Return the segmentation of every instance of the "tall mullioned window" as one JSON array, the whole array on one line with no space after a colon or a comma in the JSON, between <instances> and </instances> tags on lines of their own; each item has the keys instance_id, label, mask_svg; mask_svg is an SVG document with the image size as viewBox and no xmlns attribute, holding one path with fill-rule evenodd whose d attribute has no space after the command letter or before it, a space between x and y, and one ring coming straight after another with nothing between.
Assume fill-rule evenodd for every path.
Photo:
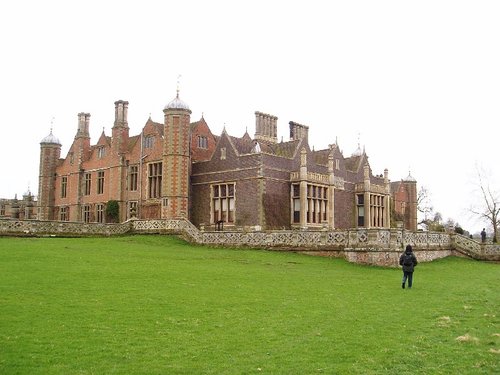
<instances>
[{"instance_id":1,"label":"tall mullioned window","mask_svg":"<svg viewBox=\"0 0 500 375\"><path fill-rule=\"evenodd\" d=\"M98 158L100 159L104 157L105 155L105 147L103 146L99 146L97 149Z\"/></svg>"},{"instance_id":2,"label":"tall mullioned window","mask_svg":"<svg viewBox=\"0 0 500 375\"><path fill-rule=\"evenodd\" d=\"M138 167L137 165L133 165L129 167L129 184L128 184L130 192L131 191L137 191L138 187Z\"/></svg>"},{"instance_id":3,"label":"tall mullioned window","mask_svg":"<svg viewBox=\"0 0 500 375\"><path fill-rule=\"evenodd\" d=\"M67 180L68 182L67 176L62 176L61 181L61 198L66 198L67 196Z\"/></svg>"},{"instance_id":4,"label":"tall mullioned window","mask_svg":"<svg viewBox=\"0 0 500 375\"><path fill-rule=\"evenodd\" d=\"M300 223L300 188L299 184L293 184L292 187L292 195L293 215L293 223Z\"/></svg>"},{"instance_id":5,"label":"tall mullioned window","mask_svg":"<svg viewBox=\"0 0 500 375\"><path fill-rule=\"evenodd\" d=\"M82 208L83 220L85 223L89 223L91 220L92 219L91 214L91 206L89 205L84 205Z\"/></svg>"},{"instance_id":6,"label":"tall mullioned window","mask_svg":"<svg viewBox=\"0 0 500 375\"><path fill-rule=\"evenodd\" d=\"M143 144L144 148L153 148L154 144L154 136L150 135L144 137Z\"/></svg>"},{"instance_id":7,"label":"tall mullioned window","mask_svg":"<svg viewBox=\"0 0 500 375\"><path fill-rule=\"evenodd\" d=\"M91 193L91 173L85 173L84 178L85 185L84 188L84 195L90 195Z\"/></svg>"},{"instance_id":8,"label":"tall mullioned window","mask_svg":"<svg viewBox=\"0 0 500 375\"><path fill-rule=\"evenodd\" d=\"M306 191L306 224L320 224L327 221L328 191L328 187L314 184L307 184ZM293 206L292 223L300 223L300 184L292 184L292 202Z\"/></svg>"},{"instance_id":9,"label":"tall mullioned window","mask_svg":"<svg viewBox=\"0 0 500 375\"><path fill-rule=\"evenodd\" d=\"M365 224L365 219L364 200L364 194L357 194L356 196L357 216L357 221L358 227L363 227Z\"/></svg>"},{"instance_id":10,"label":"tall mullioned window","mask_svg":"<svg viewBox=\"0 0 500 375\"><path fill-rule=\"evenodd\" d=\"M198 135L197 139L198 143L197 141L198 148L202 148L204 149L208 148L208 140L206 136L204 136Z\"/></svg>"},{"instance_id":11,"label":"tall mullioned window","mask_svg":"<svg viewBox=\"0 0 500 375\"><path fill-rule=\"evenodd\" d=\"M103 194L104 192L104 183L105 179L104 178L105 172L103 171L98 171L97 180L97 194Z\"/></svg>"},{"instance_id":12,"label":"tall mullioned window","mask_svg":"<svg viewBox=\"0 0 500 375\"><path fill-rule=\"evenodd\" d=\"M65 206L60 208L60 220L63 221L68 221L69 219L69 207Z\"/></svg>"},{"instance_id":13,"label":"tall mullioned window","mask_svg":"<svg viewBox=\"0 0 500 375\"><path fill-rule=\"evenodd\" d=\"M371 227L384 227L385 223L385 196L378 194L370 194L370 221Z\"/></svg>"},{"instance_id":14,"label":"tall mullioned window","mask_svg":"<svg viewBox=\"0 0 500 375\"><path fill-rule=\"evenodd\" d=\"M105 219L105 208L104 204L97 204L96 207L96 212L97 222L102 223L104 223Z\"/></svg>"},{"instance_id":15,"label":"tall mullioned window","mask_svg":"<svg viewBox=\"0 0 500 375\"><path fill-rule=\"evenodd\" d=\"M150 163L148 166L148 198L157 198L161 197L162 173L162 162L158 162L156 163Z\"/></svg>"},{"instance_id":16,"label":"tall mullioned window","mask_svg":"<svg viewBox=\"0 0 500 375\"><path fill-rule=\"evenodd\" d=\"M212 185L212 213L213 223L216 223L220 221L227 223L233 223L235 215L235 183L226 183L222 184Z\"/></svg>"}]
</instances>

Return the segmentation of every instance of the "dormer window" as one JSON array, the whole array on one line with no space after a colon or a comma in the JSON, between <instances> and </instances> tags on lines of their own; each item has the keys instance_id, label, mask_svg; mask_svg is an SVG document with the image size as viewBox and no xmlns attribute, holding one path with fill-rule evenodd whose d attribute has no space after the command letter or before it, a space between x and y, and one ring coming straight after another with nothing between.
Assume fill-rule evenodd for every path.
<instances>
[{"instance_id":1,"label":"dormer window","mask_svg":"<svg viewBox=\"0 0 500 375\"><path fill-rule=\"evenodd\" d=\"M202 136L198 135L197 139L198 143L198 148L207 149L208 147L208 140L206 136Z\"/></svg>"},{"instance_id":2,"label":"dormer window","mask_svg":"<svg viewBox=\"0 0 500 375\"><path fill-rule=\"evenodd\" d=\"M221 160L225 160L226 158L226 148L224 147L220 149L221 153L220 158Z\"/></svg>"},{"instance_id":3,"label":"dormer window","mask_svg":"<svg viewBox=\"0 0 500 375\"><path fill-rule=\"evenodd\" d=\"M154 136L150 135L145 137L143 142L144 148L153 148L154 142Z\"/></svg>"},{"instance_id":4,"label":"dormer window","mask_svg":"<svg viewBox=\"0 0 500 375\"><path fill-rule=\"evenodd\" d=\"M102 159L105 155L105 146L99 146L97 150L97 155L99 159Z\"/></svg>"}]
</instances>

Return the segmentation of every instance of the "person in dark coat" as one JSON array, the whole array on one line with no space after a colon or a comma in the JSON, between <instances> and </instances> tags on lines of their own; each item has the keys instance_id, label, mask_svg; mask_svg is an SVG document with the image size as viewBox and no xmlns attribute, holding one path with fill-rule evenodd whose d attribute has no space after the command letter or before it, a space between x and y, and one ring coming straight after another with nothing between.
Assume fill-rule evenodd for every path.
<instances>
[{"instance_id":1,"label":"person in dark coat","mask_svg":"<svg viewBox=\"0 0 500 375\"><path fill-rule=\"evenodd\" d=\"M407 245L404 253L400 256L399 263L402 267L403 271L402 288L405 289L406 280L408 280L408 288L411 288L413 283L413 274L415 266L418 264L416 257L413 252L411 245Z\"/></svg>"}]
</instances>

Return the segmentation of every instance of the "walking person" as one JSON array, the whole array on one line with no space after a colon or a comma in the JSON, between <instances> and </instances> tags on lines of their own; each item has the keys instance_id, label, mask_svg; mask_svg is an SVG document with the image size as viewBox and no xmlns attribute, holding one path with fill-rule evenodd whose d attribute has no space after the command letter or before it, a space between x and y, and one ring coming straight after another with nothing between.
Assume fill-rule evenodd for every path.
<instances>
[{"instance_id":1,"label":"walking person","mask_svg":"<svg viewBox=\"0 0 500 375\"><path fill-rule=\"evenodd\" d=\"M413 283L413 276L414 268L418 263L416 257L413 252L411 245L407 245L404 253L400 256L399 263L402 267L403 271L402 288L405 289L405 284L408 279L408 288L411 288Z\"/></svg>"}]
</instances>

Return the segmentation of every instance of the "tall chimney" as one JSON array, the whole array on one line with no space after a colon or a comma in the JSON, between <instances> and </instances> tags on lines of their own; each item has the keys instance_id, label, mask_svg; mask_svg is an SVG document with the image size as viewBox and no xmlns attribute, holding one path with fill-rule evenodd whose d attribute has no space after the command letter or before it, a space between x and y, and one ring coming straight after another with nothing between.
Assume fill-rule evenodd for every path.
<instances>
[{"instance_id":1,"label":"tall chimney","mask_svg":"<svg viewBox=\"0 0 500 375\"><path fill-rule=\"evenodd\" d=\"M255 139L261 140L273 143L277 143L277 123L278 117L268 114L256 111L255 113L256 117L256 122Z\"/></svg>"},{"instance_id":2,"label":"tall chimney","mask_svg":"<svg viewBox=\"0 0 500 375\"><path fill-rule=\"evenodd\" d=\"M85 113L81 112L79 113L78 114L78 126L77 133L75 137L76 138L90 138L89 131L90 113Z\"/></svg>"},{"instance_id":3,"label":"tall chimney","mask_svg":"<svg viewBox=\"0 0 500 375\"><path fill-rule=\"evenodd\" d=\"M127 118L128 114L128 101L119 100L114 103L115 105L115 116L114 127L128 127L128 122Z\"/></svg>"},{"instance_id":4,"label":"tall chimney","mask_svg":"<svg viewBox=\"0 0 500 375\"><path fill-rule=\"evenodd\" d=\"M115 105L115 118L114 125L112 129L112 146L116 151L117 153L121 154L127 152L127 147L129 136L129 130L127 118L128 108L128 101L119 100L114 103Z\"/></svg>"},{"instance_id":5,"label":"tall chimney","mask_svg":"<svg viewBox=\"0 0 500 375\"><path fill-rule=\"evenodd\" d=\"M308 131L309 127L292 121L289 122L290 130L290 140L294 140L305 139L306 143L308 143Z\"/></svg>"}]
</instances>

